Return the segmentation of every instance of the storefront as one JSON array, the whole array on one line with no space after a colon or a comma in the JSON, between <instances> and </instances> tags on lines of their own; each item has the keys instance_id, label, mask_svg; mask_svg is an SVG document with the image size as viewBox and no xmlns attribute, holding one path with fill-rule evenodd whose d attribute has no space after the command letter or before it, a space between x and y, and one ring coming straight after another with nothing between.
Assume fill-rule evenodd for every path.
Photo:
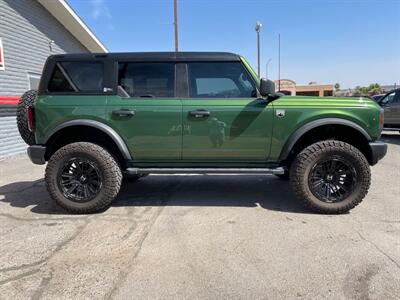
<instances>
[{"instance_id":1,"label":"storefront","mask_svg":"<svg viewBox=\"0 0 400 300\"><path fill-rule=\"evenodd\" d=\"M319 97L328 96L333 96L333 88L334 88L332 84L327 84L321 85L311 81L308 85L297 85L294 81L287 79L283 79L279 80L275 80L276 90L281 92L287 95L296 96L315 96Z\"/></svg>"}]
</instances>

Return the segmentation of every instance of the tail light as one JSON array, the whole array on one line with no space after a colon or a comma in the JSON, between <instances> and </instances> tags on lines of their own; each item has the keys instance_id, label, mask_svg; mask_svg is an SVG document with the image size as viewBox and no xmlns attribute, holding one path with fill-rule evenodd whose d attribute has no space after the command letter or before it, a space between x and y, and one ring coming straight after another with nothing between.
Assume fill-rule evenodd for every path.
<instances>
[{"instance_id":1,"label":"tail light","mask_svg":"<svg viewBox=\"0 0 400 300\"><path fill-rule=\"evenodd\" d=\"M382 108L379 113L379 127L380 131L382 131L384 122L384 111Z\"/></svg>"},{"instance_id":2,"label":"tail light","mask_svg":"<svg viewBox=\"0 0 400 300\"><path fill-rule=\"evenodd\" d=\"M34 109L31 107L27 107L26 111L27 119L28 128L32 133L34 130L35 121L34 118Z\"/></svg>"}]
</instances>

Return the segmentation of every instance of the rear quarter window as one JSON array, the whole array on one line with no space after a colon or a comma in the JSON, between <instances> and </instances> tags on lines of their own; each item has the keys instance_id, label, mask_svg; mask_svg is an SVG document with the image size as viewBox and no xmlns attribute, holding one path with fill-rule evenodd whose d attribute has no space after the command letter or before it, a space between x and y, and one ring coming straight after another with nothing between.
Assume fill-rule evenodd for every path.
<instances>
[{"instance_id":1,"label":"rear quarter window","mask_svg":"<svg viewBox=\"0 0 400 300\"><path fill-rule=\"evenodd\" d=\"M56 63L48 85L48 92L65 93L103 93L103 62L67 62L65 61Z\"/></svg>"}]
</instances>

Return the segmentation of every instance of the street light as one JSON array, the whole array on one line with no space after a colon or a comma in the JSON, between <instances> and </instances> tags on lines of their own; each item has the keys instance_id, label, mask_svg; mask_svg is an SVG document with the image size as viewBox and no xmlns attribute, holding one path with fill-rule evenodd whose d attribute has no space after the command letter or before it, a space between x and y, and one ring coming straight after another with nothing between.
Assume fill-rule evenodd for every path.
<instances>
[{"instance_id":1,"label":"street light","mask_svg":"<svg viewBox=\"0 0 400 300\"><path fill-rule=\"evenodd\" d=\"M269 58L266 64L266 79L268 79L268 68L269 64L272 60L272 58Z\"/></svg>"},{"instance_id":2,"label":"street light","mask_svg":"<svg viewBox=\"0 0 400 300\"><path fill-rule=\"evenodd\" d=\"M281 89L281 70L280 66L281 60L281 51L280 32L278 35L278 91L282 90Z\"/></svg>"},{"instance_id":3,"label":"street light","mask_svg":"<svg viewBox=\"0 0 400 300\"><path fill-rule=\"evenodd\" d=\"M256 23L255 30L257 34L257 52L258 70L258 75L260 78L260 36L259 36L261 29L262 25L258 20Z\"/></svg>"}]
</instances>

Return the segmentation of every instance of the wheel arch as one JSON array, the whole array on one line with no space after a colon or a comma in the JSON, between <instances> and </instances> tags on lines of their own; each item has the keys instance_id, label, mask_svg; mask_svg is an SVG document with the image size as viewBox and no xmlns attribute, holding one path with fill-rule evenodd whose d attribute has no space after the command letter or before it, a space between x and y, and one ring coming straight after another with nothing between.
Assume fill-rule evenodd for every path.
<instances>
[{"instance_id":1,"label":"wheel arch","mask_svg":"<svg viewBox=\"0 0 400 300\"><path fill-rule=\"evenodd\" d=\"M118 156L113 153L120 160L131 160L132 158L127 146L121 136L111 127L105 124L95 120L82 120L78 119L65 122L57 126L46 135L44 139L44 143L49 149L49 153L45 153L47 158L58 149L52 149L53 144L62 145L70 142L83 141L87 141L98 142L98 144L110 147L114 149L107 149L112 151L118 149ZM73 132L72 135L65 136L66 134Z\"/></svg>"},{"instance_id":2,"label":"wheel arch","mask_svg":"<svg viewBox=\"0 0 400 300\"><path fill-rule=\"evenodd\" d=\"M310 136L312 133L325 131L326 136L321 138L331 138L335 136L328 136L336 130L346 130L347 135L345 135L343 140L357 146L358 142L361 149L360 149L369 161L371 154L366 146L372 139L368 132L358 124L349 120L337 118L325 118L323 119L315 120L303 125L290 135L281 151L279 158L279 162L287 161L293 153L293 151L305 137ZM348 135L354 135L355 141L351 142ZM312 142L317 142L319 137L315 136L310 139L316 139Z\"/></svg>"}]
</instances>

